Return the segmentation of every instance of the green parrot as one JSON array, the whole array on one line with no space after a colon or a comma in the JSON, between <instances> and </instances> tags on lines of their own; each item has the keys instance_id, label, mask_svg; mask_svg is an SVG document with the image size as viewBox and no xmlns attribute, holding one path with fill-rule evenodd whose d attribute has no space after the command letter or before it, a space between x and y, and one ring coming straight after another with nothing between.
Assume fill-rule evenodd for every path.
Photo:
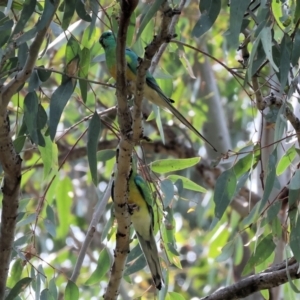
<instances>
[{"instance_id":1,"label":"green parrot","mask_svg":"<svg viewBox=\"0 0 300 300\"><path fill-rule=\"evenodd\" d=\"M152 207L153 203L153 198L152 193L147 183L137 172L136 161L133 159L129 180L129 186L128 207L131 217L131 221L135 230L138 240L147 262L155 285L158 290L160 290L162 286L163 278L157 247L153 232L154 224L154 216ZM111 194L113 201L114 199L114 184L113 182Z\"/></svg>"},{"instance_id":2,"label":"green parrot","mask_svg":"<svg viewBox=\"0 0 300 300\"><path fill-rule=\"evenodd\" d=\"M146 76L146 83L144 89L144 97L160 107L168 109L180 122L186 126L198 136L211 146L215 151L217 151L213 145L198 131L197 131L194 126L171 104L175 101L166 96L161 89L154 78L148 70ZM109 71L112 77L116 79L117 70L116 65L116 40L114 34L109 31L102 34L99 41L105 51L106 63ZM135 86L138 66L138 58L137 54L130 49L126 48L125 56L127 63L127 67L126 76L127 80Z\"/></svg>"}]
</instances>

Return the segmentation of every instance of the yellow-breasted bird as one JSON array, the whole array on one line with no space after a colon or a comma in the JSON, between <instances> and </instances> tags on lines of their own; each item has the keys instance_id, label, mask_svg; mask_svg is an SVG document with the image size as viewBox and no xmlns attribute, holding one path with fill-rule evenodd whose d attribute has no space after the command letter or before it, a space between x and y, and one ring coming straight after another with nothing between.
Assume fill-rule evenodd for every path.
<instances>
[{"instance_id":1,"label":"yellow-breasted bird","mask_svg":"<svg viewBox=\"0 0 300 300\"><path fill-rule=\"evenodd\" d=\"M131 221L135 230L138 240L147 262L154 282L157 289L160 290L162 286L163 277L156 244L153 231L154 225L154 216L152 207L154 202L152 193L147 183L137 172L136 160L133 160L132 167L130 172L129 185L128 208L131 215ZM112 199L114 199L114 183L112 186Z\"/></svg>"},{"instance_id":2,"label":"yellow-breasted bird","mask_svg":"<svg viewBox=\"0 0 300 300\"><path fill-rule=\"evenodd\" d=\"M144 89L144 97L153 103L160 107L168 109L180 122L186 126L198 136L211 146L215 151L217 151L213 145L175 108L172 104L174 101L166 96L161 89L154 78L148 70L146 76L146 83ZM117 68L116 63L117 63L116 56L116 41L115 37L113 33L108 31L102 34L99 41L105 51L106 63L109 71L112 77L116 79ZM137 54L130 49L126 47L125 54L127 64L126 77L128 81L132 84L130 85L135 87L136 81L137 72L138 64L138 58Z\"/></svg>"}]
</instances>

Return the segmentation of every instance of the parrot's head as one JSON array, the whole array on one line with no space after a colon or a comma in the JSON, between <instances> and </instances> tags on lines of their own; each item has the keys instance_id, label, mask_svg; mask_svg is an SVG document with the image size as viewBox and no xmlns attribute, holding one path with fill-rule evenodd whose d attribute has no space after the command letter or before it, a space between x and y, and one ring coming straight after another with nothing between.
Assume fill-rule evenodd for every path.
<instances>
[{"instance_id":1,"label":"parrot's head","mask_svg":"<svg viewBox=\"0 0 300 300\"><path fill-rule=\"evenodd\" d=\"M115 37L113 33L114 32L108 31L106 32L104 32L101 36L99 40L100 43L104 49L110 46L115 44L116 42Z\"/></svg>"}]
</instances>

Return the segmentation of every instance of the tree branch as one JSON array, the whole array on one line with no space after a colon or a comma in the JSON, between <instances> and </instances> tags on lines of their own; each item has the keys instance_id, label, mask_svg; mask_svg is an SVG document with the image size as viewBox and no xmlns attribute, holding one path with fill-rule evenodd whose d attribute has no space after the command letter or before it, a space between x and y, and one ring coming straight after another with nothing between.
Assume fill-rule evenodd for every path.
<instances>
[{"instance_id":1,"label":"tree branch","mask_svg":"<svg viewBox=\"0 0 300 300\"><path fill-rule=\"evenodd\" d=\"M289 281L288 273L291 279L295 279L300 278L300 273L298 273L299 265L294 258L291 258L288 263L288 267L286 269L286 262L276 265L258 274L249 276L234 284L225 288L220 289L210 295L203 298L200 300L231 300L243 298L257 291L268 289L281 285Z\"/></svg>"},{"instance_id":2,"label":"tree branch","mask_svg":"<svg viewBox=\"0 0 300 300\"><path fill-rule=\"evenodd\" d=\"M52 9L52 14L48 16L48 19L44 27L39 31L37 33L29 49L29 52L24 66L9 83L0 89L0 93L2 94L0 105L0 114L3 115L5 114L6 108L11 98L30 76L32 72L36 62L41 46L44 41L46 35L50 24L54 16L56 11L59 4L59 0L55 0L51 1L46 1L49 6L45 5L45 9ZM43 14L45 14L45 10Z\"/></svg>"},{"instance_id":3,"label":"tree branch","mask_svg":"<svg viewBox=\"0 0 300 300\"><path fill-rule=\"evenodd\" d=\"M44 28L39 31L36 36L30 47L28 56L24 68L5 86L0 89L0 162L4 171L4 178L2 190L3 193L1 222L0 243L0 300L4 299L6 284L11 257L14 239L18 205L19 205L19 197L21 177L21 158L15 151L11 136L9 120L7 110L7 106L13 95L18 89L29 77L32 72L34 66L41 46L51 21L58 6L59 2L58 0L51 2L47 2L52 6L53 14L48 16L48 21L44 24Z\"/></svg>"},{"instance_id":4,"label":"tree branch","mask_svg":"<svg viewBox=\"0 0 300 300\"><path fill-rule=\"evenodd\" d=\"M138 3L138 0L123 0L121 3L121 11L119 28L118 32L116 53L117 59L117 74L116 91L118 106L118 120L121 133L121 137L119 145L119 152L117 158L117 173L115 178L114 199L115 215L117 222L116 246L114 254L115 259L113 264L110 278L106 292L104 296L104 300L112 300L117 298L119 293L119 289L129 248L130 237L129 233L130 227L130 217L127 206L128 198L128 183L130 167L131 157L133 149L133 145L128 138L128 134L131 130L131 114L127 102L127 94L123 91L127 91L126 72L127 62L126 64L125 54L127 31L129 24L131 15Z\"/></svg>"},{"instance_id":5,"label":"tree branch","mask_svg":"<svg viewBox=\"0 0 300 300\"><path fill-rule=\"evenodd\" d=\"M74 282L76 282L77 278L78 278L83 261L86 254L86 252L93 238L96 227L101 217L104 213L105 211L105 207L111 195L111 190L113 178L111 176L111 178L108 184L104 195L97 207L94 213L85 238L79 253L72 275L70 279Z\"/></svg>"}]
</instances>

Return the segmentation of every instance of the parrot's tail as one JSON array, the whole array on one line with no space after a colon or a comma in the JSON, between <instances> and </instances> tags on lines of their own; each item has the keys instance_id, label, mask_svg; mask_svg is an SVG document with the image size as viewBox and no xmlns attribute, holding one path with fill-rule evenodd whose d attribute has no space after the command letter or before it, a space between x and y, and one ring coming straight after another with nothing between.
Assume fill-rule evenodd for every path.
<instances>
[{"instance_id":1,"label":"parrot's tail","mask_svg":"<svg viewBox=\"0 0 300 300\"><path fill-rule=\"evenodd\" d=\"M150 237L150 241L145 240L137 233L140 245L142 249L149 267L154 282L157 289L160 290L162 287L163 277L157 249L155 240L153 235L152 233Z\"/></svg>"}]
</instances>

